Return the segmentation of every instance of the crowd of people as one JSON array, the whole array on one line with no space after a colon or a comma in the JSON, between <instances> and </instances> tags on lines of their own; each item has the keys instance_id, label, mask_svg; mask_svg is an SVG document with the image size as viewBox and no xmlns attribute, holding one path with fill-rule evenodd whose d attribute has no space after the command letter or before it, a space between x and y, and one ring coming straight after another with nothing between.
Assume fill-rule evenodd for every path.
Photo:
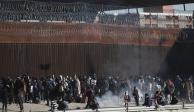
<instances>
[{"instance_id":1,"label":"crowd of people","mask_svg":"<svg viewBox=\"0 0 194 112\"><path fill-rule=\"evenodd\" d=\"M144 100L144 106L151 106L154 101L157 108L159 105L174 104L178 103L178 99L179 100L191 103L193 98L193 78L184 79L177 75L175 79L162 80L158 77L144 76L131 76L128 78L122 79L117 76L109 76L105 75L98 78L96 74L92 74L88 75L78 75L80 76L75 75L71 76L65 75L52 75L45 77L38 78L27 75L23 75L19 76L15 79L9 78L1 78L0 85L0 89L1 101L3 104L2 110L7 110L7 104L18 103L22 112L24 109L23 103L39 103L43 101L49 106L51 101L58 101L58 109L62 110L68 107L63 105L66 103L59 103L62 102L69 102L86 103L86 108L90 108L94 109L98 108L98 103L95 97L102 97L106 92L111 91L115 95L125 94L124 100L125 106L133 99L137 106L139 106L140 102Z\"/></svg>"},{"instance_id":2,"label":"crowd of people","mask_svg":"<svg viewBox=\"0 0 194 112\"><path fill-rule=\"evenodd\" d=\"M149 77L151 76L145 77L140 77L135 80L127 80L129 81L128 84L131 89L129 89L132 93L132 95L136 104L136 106L139 106L139 102L142 100L144 100L143 106L150 106L154 104L158 109L159 105L176 104L180 101L188 103L192 103L192 100L194 96L193 91L194 93L193 86L194 85L192 76L186 79L181 78L178 74L176 77L177 78L171 79L161 80L161 78L157 77Z\"/></svg>"}]
</instances>

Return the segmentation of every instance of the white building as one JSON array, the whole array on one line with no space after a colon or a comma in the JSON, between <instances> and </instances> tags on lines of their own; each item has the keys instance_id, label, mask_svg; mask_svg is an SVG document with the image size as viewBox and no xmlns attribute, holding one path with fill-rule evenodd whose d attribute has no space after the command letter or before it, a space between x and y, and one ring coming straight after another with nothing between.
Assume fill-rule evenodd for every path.
<instances>
[{"instance_id":1,"label":"white building","mask_svg":"<svg viewBox=\"0 0 194 112\"><path fill-rule=\"evenodd\" d=\"M139 13L140 17L140 26L143 27L151 27L168 28L187 28L192 27L193 22L192 21L192 12L189 12L185 13L187 12L179 13L181 12L173 13L151 13L145 12L141 12Z\"/></svg>"}]
</instances>

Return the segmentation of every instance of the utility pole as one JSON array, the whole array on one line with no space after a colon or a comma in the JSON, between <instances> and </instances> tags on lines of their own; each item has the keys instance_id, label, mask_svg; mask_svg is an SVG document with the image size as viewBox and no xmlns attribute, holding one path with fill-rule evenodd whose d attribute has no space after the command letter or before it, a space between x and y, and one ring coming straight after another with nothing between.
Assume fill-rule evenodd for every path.
<instances>
[{"instance_id":1,"label":"utility pole","mask_svg":"<svg viewBox=\"0 0 194 112\"><path fill-rule=\"evenodd\" d=\"M172 17L173 21L173 28L175 28L175 10L173 8L173 19Z\"/></svg>"},{"instance_id":2,"label":"utility pole","mask_svg":"<svg viewBox=\"0 0 194 112\"><path fill-rule=\"evenodd\" d=\"M149 21L150 19L149 23L150 21L150 26L149 26L151 29L152 24L151 11L149 13Z\"/></svg>"},{"instance_id":3,"label":"utility pole","mask_svg":"<svg viewBox=\"0 0 194 112\"><path fill-rule=\"evenodd\" d=\"M184 11L186 11L186 7L184 3L183 5Z\"/></svg>"}]
</instances>

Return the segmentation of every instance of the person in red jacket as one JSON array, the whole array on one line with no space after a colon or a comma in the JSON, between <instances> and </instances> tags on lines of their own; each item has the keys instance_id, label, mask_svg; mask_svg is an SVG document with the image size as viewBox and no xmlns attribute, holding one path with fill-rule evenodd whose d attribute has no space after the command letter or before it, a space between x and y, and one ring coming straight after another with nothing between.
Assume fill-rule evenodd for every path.
<instances>
[{"instance_id":1,"label":"person in red jacket","mask_svg":"<svg viewBox=\"0 0 194 112\"><path fill-rule=\"evenodd\" d=\"M126 109L128 106L129 101L130 103L130 97L127 91L126 91L124 97L124 101L125 105L124 105Z\"/></svg>"}]
</instances>

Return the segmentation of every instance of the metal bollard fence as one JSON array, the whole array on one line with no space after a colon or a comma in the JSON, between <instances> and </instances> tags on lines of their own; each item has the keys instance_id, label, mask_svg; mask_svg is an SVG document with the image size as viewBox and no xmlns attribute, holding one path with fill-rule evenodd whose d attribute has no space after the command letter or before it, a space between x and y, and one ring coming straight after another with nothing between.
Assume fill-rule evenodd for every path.
<instances>
[{"instance_id":1,"label":"metal bollard fence","mask_svg":"<svg viewBox=\"0 0 194 112\"><path fill-rule=\"evenodd\" d=\"M55 101L51 101L51 112L56 112L57 108L57 103Z\"/></svg>"},{"instance_id":2,"label":"metal bollard fence","mask_svg":"<svg viewBox=\"0 0 194 112\"><path fill-rule=\"evenodd\" d=\"M185 107L185 102L183 100L182 105L182 109L186 108Z\"/></svg>"}]
</instances>

